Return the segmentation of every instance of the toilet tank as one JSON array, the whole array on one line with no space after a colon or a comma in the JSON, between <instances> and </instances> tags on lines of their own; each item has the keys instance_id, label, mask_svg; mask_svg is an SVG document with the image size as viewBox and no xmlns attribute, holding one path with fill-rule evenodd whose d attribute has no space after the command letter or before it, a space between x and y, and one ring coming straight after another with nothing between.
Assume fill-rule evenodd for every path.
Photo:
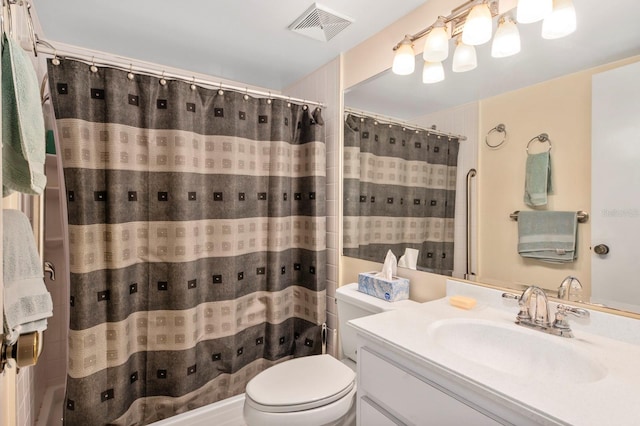
<instances>
[{"instance_id":1,"label":"toilet tank","mask_svg":"<svg viewBox=\"0 0 640 426\"><path fill-rule=\"evenodd\" d=\"M353 283L342 286L336 289L336 294L340 342L344 356L356 361L356 332L347 322L354 319L387 311L400 308L419 305L417 301L405 300L394 302L389 302L358 291L358 283Z\"/></svg>"}]
</instances>

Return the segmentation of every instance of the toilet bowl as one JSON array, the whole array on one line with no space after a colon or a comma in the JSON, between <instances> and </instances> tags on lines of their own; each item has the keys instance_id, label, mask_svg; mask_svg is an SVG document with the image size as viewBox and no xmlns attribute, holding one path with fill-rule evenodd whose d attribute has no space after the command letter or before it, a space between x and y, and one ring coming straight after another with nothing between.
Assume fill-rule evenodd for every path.
<instances>
[{"instance_id":1,"label":"toilet bowl","mask_svg":"<svg viewBox=\"0 0 640 426\"><path fill-rule=\"evenodd\" d=\"M356 334L346 321L364 316L409 306L416 306L417 302L407 300L390 303L357 291L357 284L349 284L336 290L341 341L344 354L348 357L342 362L329 355L316 355L288 360L267 369L257 375L247 384L243 411L244 419L248 426L328 426L346 426L355 424L356 387L355 363L356 359Z\"/></svg>"},{"instance_id":2,"label":"toilet bowl","mask_svg":"<svg viewBox=\"0 0 640 426\"><path fill-rule=\"evenodd\" d=\"M355 371L328 354L292 359L276 365L259 374L247 384L244 409L245 420L248 425L275 426L295 425L316 426L339 424L338 420L344 418L352 408L356 391Z\"/></svg>"}]
</instances>

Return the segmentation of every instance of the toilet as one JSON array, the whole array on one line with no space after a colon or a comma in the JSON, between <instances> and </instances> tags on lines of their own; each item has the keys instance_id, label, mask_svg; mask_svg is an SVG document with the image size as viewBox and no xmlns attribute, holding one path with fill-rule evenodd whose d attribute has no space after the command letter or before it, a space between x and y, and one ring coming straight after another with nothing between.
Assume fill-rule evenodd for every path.
<instances>
[{"instance_id":1,"label":"toilet","mask_svg":"<svg viewBox=\"0 0 640 426\"><path fill-rule=\"evenodd\" d=\"M358 284L354 283L338 288L336 294L341 343L345 359L340 361L329 355L316 355L288 360L267 369L257 375L247 383L243 413L247 426L298 426L355 425L356 377L356 331L347 324L349 320L390 310L419 305L414 301L408 300L388 302L357 291Z\"/></svg>"}]
</instances>

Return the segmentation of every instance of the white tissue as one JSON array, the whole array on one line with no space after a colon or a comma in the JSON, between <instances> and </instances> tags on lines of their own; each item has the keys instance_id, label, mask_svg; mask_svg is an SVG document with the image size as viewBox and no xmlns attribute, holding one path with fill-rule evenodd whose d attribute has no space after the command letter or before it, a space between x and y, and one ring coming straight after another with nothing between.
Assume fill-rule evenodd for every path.
<instances>
[{"instance_id":1,"label":"white tissue","mask_svg":"<svg viewBox=\"0 0 640 426\"><path fill-rule=\"evenodd\" d=\"M419 250L410 248L406 248L404 254L399 258L397 266L401 267L405 267L413 270L417 270L417 262Z\"/></svg>"},{"instance_id":2,"label":"white tissue","mask_svg":"<svg viewBox=\"0 0 640 426\"><path fill-rule=\"evenodd\" d=\"M377 273L376 277L385 279L391 281L397 272L397 261L396 257L391 250L388 250L385 259L381 272Z\"/></svg>"}]
</instances>

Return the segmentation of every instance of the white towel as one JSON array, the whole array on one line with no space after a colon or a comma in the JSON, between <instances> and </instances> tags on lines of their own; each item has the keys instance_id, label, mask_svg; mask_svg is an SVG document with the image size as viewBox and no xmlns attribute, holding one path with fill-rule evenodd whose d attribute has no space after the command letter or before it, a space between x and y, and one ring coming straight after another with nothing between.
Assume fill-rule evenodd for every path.
<instances>
[{"instance_id":1,"label":"white towel","mask_svg":"<svg viewBox=\"0 0 640 426\"><path fill-rule=\"evenodd\" d=\"M53 307L51 297L45 286L42 263L38 254L30 223L27 217L21 211L5 209L3 213L3 272L4 294L4 313L7 328L9 332L18 334L33 331L43 331L47 326L46 318L51 317Z\"/></svg>"}]
</instances>

